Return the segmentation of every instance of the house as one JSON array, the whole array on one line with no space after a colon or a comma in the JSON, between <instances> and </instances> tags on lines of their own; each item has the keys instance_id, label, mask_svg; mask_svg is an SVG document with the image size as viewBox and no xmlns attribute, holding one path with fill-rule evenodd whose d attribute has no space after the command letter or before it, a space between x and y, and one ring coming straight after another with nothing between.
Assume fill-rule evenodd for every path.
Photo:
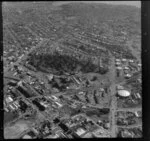
<instances>
[{"instance_id":1,"label":"house","mask_svg":"<svg viewBox=\"0 0 150 141\"><path fill-rule=\"evenodd\" d=\"M122 62L126 62L128 60L124 58L123 57Z\"/></svg>"},{"instance_id":2,"label":"house","mask_svg":"<svg viewBox=\"0 0 150 141\"><path fill-rule=\"evenodd\" d=\"M130 78L131 76L131 74L127 74L126 73L125 78Z\"/></svg>"},{"instance_id":3,"label":"house","mask_svg":"<svg viewBox=\"0 0 150 141\"><path fill-rule=\"evenodd\" d=\"M18 106L14 103L11 104L16 108L14 109L18 109Z\"/></svg>"},{"instance_id":4,"label":"house","mask_svg":"<svg viewBox=\"0 0 150 141\"><path fill-rule=\"evenodd\" d=\"M14 106L10 104L9 106L11 110L15 110L15 107Z\"/></svg>"},{"instance_id":5,"label":"house","mask_svg":"<svg viewBox=\"0 0 150 141\"><path fill-rule=\"evenodd\" d=\"M130 70L130 68L126 66L123 68L126 70Z\"/></svg>"},{"instance_id":6,"label":"house","mask_svg":"<svg viewBox=\"0 0 150 141\"><path fill-rule=\"evenodd\" d=\"M140 111L136 111L135 114L136 117L142 117L142 112Z\"/></svg>"},{"instance_id":7,"label":"house","mask_svg":"<svg viewBox=\"0 0 150 141\"><path fill-rule=\"evenodd\" d=\"M116 62L115 64L118 66L119 65L121 65L121 62Z\"/></svg>"},{"instance_id":8,"label":"house","mask_svg":"<svg viewBox=\"0 0 150 141\"><path fill-rule=\"evenodd\" d=\"M14 104L18 106L19 108L20 106L19 104L18 101L15 101Z\"/></svg>"},{"instance_id":9,"label":"house","mask_svg":"<svg viewBox=\"0 0 150 141\"><path fill-rule=\"evenodd\" d=\"M9 109L5 107L4 110L7 112L9 112Z\"/></svg>"},{"instance_id":10,"label":"house","mask_svg":"<svg viewBox=\"0 0 150 141\"><path fill-rule=\"evenodd\" d=\"M118 59L115 59L116 62L120 62L122 60Z\"/></svg>"},{"instance_id":11,"label":"house","mask_svg":"<svg viewBox=\"0 0 150 141\"><path fill-rule=\"evenodd\" d=\"M59 99L57 97L52 95L52 97L51 95L52 99L56 101L57 100Z\"/></svg>"},{"instance_id":12,"label":"house","mask_svg":"<svg viewBox=\"0 0 150 141\"><path fill-rule=\"evenodd\" d=\"M131 59L130 58L129 62L132 63L135 61Z\"/></svg>"},{"instance_id":13,"label":"house","mask_svg":"<svg viewBox=\"0 0 150 141\"><path fill-rule=\"evenodd\" d=\"M123 90L125 88L123 86L119 85L115 87L118 89L116 90Z\"/></svg>"},{"instance_id":14,"label":"house","mask_svg":"<svg viewBox=\"0 0 150 141\"><path fill-rule=\"evenodd\" d=\"M141 99L141 95L138 93L136 93L137 98Z\"/></svg>"},{"instance_id":15,"label":"house","mask_svg":"<svg viewBox=\"0 0 150 141\"><path fill-rule=\"evenodd\" d=\"M9 103L13 101L12 97L10 96L9 96L5 99L6 103Z\"/></svg>"},{"instance_id":16,"label":"house","mask_svg":"<svg viewBox=\"0 0 150 141\"><path fill-rule=\"evenodd\" d=\"M59 106L57 107L62 107L63 105L57 102L54 102Z\"/></svg>"}]
</instances>

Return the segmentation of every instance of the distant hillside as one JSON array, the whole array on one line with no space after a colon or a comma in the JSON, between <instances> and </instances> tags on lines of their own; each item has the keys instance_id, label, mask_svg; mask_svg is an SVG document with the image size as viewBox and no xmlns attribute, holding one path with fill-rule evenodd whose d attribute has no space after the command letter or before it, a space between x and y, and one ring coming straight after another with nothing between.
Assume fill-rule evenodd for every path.
<instances>
[{"instance_id":1,"label":"distant hillside","mask_svg":"<svg viewBox=\"0 0 150 141\"><path fill-rule=\"evenodd\" d=\"M81 17L85 19L85 18L93 20L98 20L98 22L109 20L119 19L130 16L135 18L134 19L137 21L139 21L140 13L140 9L133 6L124 6L126 5L120 6L122 5L118 6L105 4L94 4L76 3L68 3L70 4L65 4L59 7L63 8L60 11L67 16L71 16L72 15ZM47 10L51 7L53 2L35 2L37 3L31 2L4 2L3 4L3 8L6 7L13 8L17 10L26 10L26 11L33 8L39 8L36 10L45 11L46 8Z\"/></svg>"},{"instance_id":2,"label":"distant hillside","mask_svg":"<svg viewBox=\"0 0 150 141\"><path fill-rule=\"evenodd\" d=\"M75 3L71 4L70 2L70 4L62 5L62 9L60 13L61 13L66 16L75 16L79 18L80 23L85 24L89 23L89 25L91 25L95 23L101 26L102 23L104 22L108 24L108 21L110 25L108 26L112 26L117 29L119 26L124 28L125 30L130 32L132 29L135 34L136 30L139 34L141 27L141 12L140 8L134 7L135 6L117 5L99 4L87 4L79 3L81 4Z\"/></svg>"},{"instance_id":3,"label":"distant hillside","mask_svg":"<svg viewBox=\"0 0 150 141\"><path fill-rule=\"evenodd\" d=\"M3 17L5 22L5 18L8 18L13 21L18 22L24 22L27 24L31 22L37 22L41 16L44 20L43 16L47 17L48 15L53 13L57 13L54 17L58 14L63 16L64 17L76 17L81 25L90 26L96 23L97 25L101 26L103 22L104 22L115 29L119 28L117 27L122 27L126 30L130 32L135 33L137 32L140 33L141 23L141 15L140 8L134 7L135 6L119 5L98 4L92 3L94 4L84 3L72 3L64 4L60 6L56 6L60 8L53 9L53 2L35 2L37 3L31 2L7 2L3 3ZM8 11L6 10L9 9Z\"/></svg>"},{"instance_id":4,"label":"distant hillside","mask_svg":"<svg viewBox=\"0 0 150 141\"><path fill-rule=\"evenodd\" d=\"M82 17L83 16L87 17L92 18L98 19L98 21L104 20L102 21L109 20L119 19L121 18L131 16L135 16L137 19L140 15L140 9L132 6L124 6L126 5L121 6L117 6L105 4L87 4L79 3L81 4L75 3L71 4L69 4L63 5L61 6L66 14L80 16Z\"/></svg>"}]
</instances>

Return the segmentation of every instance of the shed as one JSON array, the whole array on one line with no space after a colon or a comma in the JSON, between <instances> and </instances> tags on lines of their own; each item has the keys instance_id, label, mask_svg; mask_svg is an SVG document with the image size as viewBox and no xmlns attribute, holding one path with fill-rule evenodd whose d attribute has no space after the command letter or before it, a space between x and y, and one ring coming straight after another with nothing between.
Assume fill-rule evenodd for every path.
<instances>
[{"instance_id":1,"label":"shed","mask_svg":"<svg viewBox=\"0 0 150 141\"><path fill-rule=\"evenodd\" d=\"M116 67L117 70L122 70L122 67Z\"/></svg>"}]
</instances>

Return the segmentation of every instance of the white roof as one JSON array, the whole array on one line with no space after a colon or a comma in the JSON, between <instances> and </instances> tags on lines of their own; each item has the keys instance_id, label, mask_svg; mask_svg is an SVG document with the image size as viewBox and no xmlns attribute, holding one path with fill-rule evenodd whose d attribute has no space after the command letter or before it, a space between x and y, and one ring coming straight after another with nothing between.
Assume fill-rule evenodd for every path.
<instances>
[{"instance_id":1,"label":"white roof","mask_svg":"<svg viewBox=\"0 0 150 141\"><path fill-rule=\"evenodd\" d=\"M123 58L122 61L126 61L128 59Z\"/></svg>"},{"instance_id":2,"label":"white roof","mask_svg":"<svg viewBox=\"0 0 150 141\"><path fill-rule=\"evenodd\" d=\"M13 100L9 95L6 99L7 104L8 103L13 101Z\"/></svg>"},{"instance_id":3,"label":"white roof","mask_svg":"<svg viewBox=\"0 0 150 141\"><path fill-rule=\"evenodd\" d=\"M118 90L123 90L125 88L123 86L119 85L117 87Z\"/></svg>"},{"instance_id":4,"label":"white roof","mask_svg":"<svg viewBox=\"0 0 150 141\"><path fill-rule=\"evenodd\" d=\"M121 63L120 62L116 62L116 65L120 65Z\"/></svg>"},{"instance_id":5,"label":"white roof","mask_svg":"<svg viewBox=\"0 0 150 141\"><path fill-rule=\"evenodd\" d=\"M18 86L22 86L22 81L19 81L18 84Z\"/></svg>"},{"instance_id":6,"label":"white roof","mask_svg":"<svg viewBox=\"0 0 150 141\"><path fill-rule=\"evenodd\" d=\"M136 117L140 117L142 113L140 112L142 111L136 111L135 113Z\"/></svg>"},{"instance_id":7,"label":"white roof","mask_svg":"<svg viewBox=\"0 0 150 141\"><path fill-rule=\"evenodd\" d=\"M130 68L128 67L124 67L124 69L128 70Z\"/></svg>"},{"instance_id":8,"label":"white roof","mask_svg":"<svg viewBox=\"0 0 150 141\"><path fill-rule=\"evenodd\" d=\"M137 97L140 98L141 98L141 95L138 93L136 93Z\"/></svg>"},{"instance_id":9,"label":"white roof","mask_svg":"<svg viewBox=\"0 0 150 141\"><path fill-rule=\"evenodd\" d=\"M9 105L10 108L14 110L15 110L15 107L13 105Z\"/></svg>"},{"instance_id":10,"label":"white roof","mask_svg":"<svg viewBox=\"0 0 150 141\"><path fill-rule=\"evenodd\" d=\"M100 91L104 91L104 88L100 88Z\"/></svg>"},{"instance_id":11,"label":"white roof","mask_svg":"<svg viewBox=\"0 0 150 141\"><path fill-rule=\"evenodd\" d=\"M81 128L79 128L76 133L80 136L81 135L85 133L86 131Z\"/></svg>"},{"instance_id":12,"label":"white roof","mask_svg":"<svg viewBox=\"0 0 150 141\"><path fill-rule=\"evenodd\" d=\"M52 95L51 97L56 100L58 100L58 98L56 96Z\"/></svg>"},{"instance_id":13,"label":"white roof","mask_svg":"<svg viewBox=\"0 0 150 141\"><path fill-rule=\"evenodd\" d=\"M120 59L115 59L116 61L120 61Z\"/></svg>"},{"instance_id":14,"label":"white roof","mask_svg":"<svg viewBox=\"0 0 150 141\"><path fill-rule=\"evenodd\" d=\"M18 109L18 106L14 103L12 103L13 106L17 109Z\"/></svg>"},{"instance_id":15,"label":"white roof","mask_svg":"<svg viewBox=\"0 0 150 141\"><path fill-rule=\"evenodd\" d=\"M19 108L20 106L19 104L18 101L15 101L14 104L16 104Z\"/></svg>"},{"instance_id":16,"label":"white roof","mask_svg":"<svg viewBox=\"0 0 150 141\"><path fill-rule=\"evenodd\" d=\"M123 97L127 97L130 96L130 92L126 90L118 90L118 95Z\"/></svg>"},{"instance_id":17,"label":"white roof","mask_svg":"<svg viewBox=\"0 0 150 141\"><path fill-rule=\"evenodd\" d=\"M42 102L39 103L45 107L49 107L48 106L46 103Z\"/></svg>"},{"instance_id":18,"label":"white roof","mask_svg":"<svg viewBox=\"0 0 150 141\"><path fill-rule=\"evenodd\" d=\"M131 77L131 75L130 74L126 74L125 77Z\"/></svg>"},{"instance_id":19,"label":"white roof","mask_svg":"<svg viewBox=\"0 0 150 141\"><path fill-rule=\"evenodd\" d=\"M84 94L84 92L80 92L77 94Z\"/></svg>"},{"instance_id":20,"label":"white roof","mask_svg":"<svg viewBox=\"0 0 150 141\"><path fill-rule=\"evenodd\" d=\"M28 135L26 135L22 138L25 139L32 139L32 137Z\"/></svg>"},{"instance_id":21,"label":"white roof","mask_svg":"<svg viewBox=\"0 0 150 141\"><path fill-rule=\"evenodd\" d=\"M54 102L60 107L64 106L63 105L57 102Z\"/></svg>"},{"instance_id":22,"label":"white roof","mask_svg":"<svg viewBox=\"0 0 150 141\"><path fill-rule=\"evenodd\" d=\"M4 110L7 112L9 112L8 108L5 107Z\"/></svg>"},{"instance_id":23,"label":"white roof","mask_svg":"<svg viewBox=\"0 0 150 141\"><path fill-rule=\"evenodd\" d=\"M47 75L47 76L49 80L53 79L53 75L51 74L49 75Z\"/></svg>"},{"instance_id":24,"label":"white roof","mask_svg":"<svg viewBox=\"0 0 150 141\"><path fill-rule=\"evenodd\" d=\"M129 62L133 62L135 61L131 59L130 61L129 59Z\"/></svg>"}]
</instances>

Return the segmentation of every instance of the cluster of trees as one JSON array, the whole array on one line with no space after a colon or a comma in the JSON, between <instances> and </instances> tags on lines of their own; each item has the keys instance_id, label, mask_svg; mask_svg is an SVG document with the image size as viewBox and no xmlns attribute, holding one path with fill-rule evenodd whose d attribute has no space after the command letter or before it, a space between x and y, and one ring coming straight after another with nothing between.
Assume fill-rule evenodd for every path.
<instances>
[{"instance_id":1,"label":"cluster of trees","mask_svg":"<svg viewBox=\"0 0 150 141\"><path fill-rule=\"evenodd\" d=\"M61 108L60 113L60 115L64 115L65 114L70 116L74 116L80 113L82 113L82 110L79 108L75 108L77 109L67 106L69 105L65 105Z\"/></svg>"},{"instance_id":2,"label":"cluster of trees","mask_svg":"<svg viewBox=\"0 0 150 141\"><path fill-rule=\"evenodd\" d=\"M29 64L32 65L37 68L37 71L42 64L43 64L42 68L43 67L46 69L50 68L57 71L58 72L62 74L65 72L72 73L76 71L77 71L78 68L80 68L80 71L84 73L94 72L105 73L108 71L102 68L100 69L97 65L93 64L91 59L85 60L81 60L77 59L74 57L67 55L62 55L57 52L53 53L55 54L38 55L30 54L30 55L28 59L29 60Z\"/></svg>"},{"instance_id":3,"label":"cluster of trees","mask_svg":"<svg viewBox=\"0 0 150 141\"><path fill-rule=\"evenodd\" d=\"M86 109L85 112L87 116L90 116L97 115L98 117L102 115L109 114L110 110L107 108L99 109L93 108L89 108L91 109Z\"/></svg>"}]
</instances>

